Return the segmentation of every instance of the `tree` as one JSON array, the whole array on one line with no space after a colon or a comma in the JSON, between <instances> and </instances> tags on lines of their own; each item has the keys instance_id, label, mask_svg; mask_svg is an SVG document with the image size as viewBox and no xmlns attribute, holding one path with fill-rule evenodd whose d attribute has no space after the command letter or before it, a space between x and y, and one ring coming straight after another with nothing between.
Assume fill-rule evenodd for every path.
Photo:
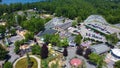
<instances>
[{"instance_id":1,"label":"tree","mask_svg":"<svg viewBox=\"0 0 120 68\"><path fill-rule=\"evenodd\" d=\"M27 61L28 65L27 68L32 68L32 64L33 65L30 58L28 53L26 54L27 56Z\"/></svg>"},{"instance_id":2,"label":"tree","mask_svg":"<svg viewBox=\"0 0 120 68\"><path fill-rule=\"evenodd\" d=\"M100 56L95 53L91 53L89 56L89 60L97 65L97 68L102 68L105 64L105 62L103 60L104 57Z\"/></svg>"},{"instance_id":3,"label":"tree","mask_svg":"<svg viewBox=\"0 0 120 68\"><path fill-rule=\"evenodd\" d=\"M43 19L36 18L32 18L32 19L24 21L23 21L21 25L23 25L21 26L31 32L37 33L42 30L44 30L44 26L45 20Z\"/></svg>"},{"instance_id":4,"label":"tree","mask_svg":"<svg viewBox=\"0 0 120 68\"><path fill-rule=\"evenodd\" d=\"M16 35L16 30L15 29L11 29L10 31L11 35Z\"/></svg>"},{"instance_id":5,"label":"tree","mask_svg":"<svg viewBox=\"0 0 120 68\"><path fill-rule=\"evenodd\" d=\"M0 25L0 33L5 33L6 29L5 26Z\"/></svg>"},{"instance_id":6,"label":"tree","mask_svg":"<svg viewBox=\"0 0 120 68\"><path fill-rule=\"evenodd\" d=\"M52 18L47 18L46 17L45 22L49 22Z\"/></svg>"},{"instance_id":7,"label":"tree","mask_svg":"<svg viewBox=\"0 0 120 68\"><path fill-rule=\"evenodd\" d=\"M76 21L73 21L72 24L73 28L74 27L78 24Z\"/></svg>"},{"instance_id":8,"label":"tree","mask_svg":"<svg viewBox=\"0 0 120 68\"><path fill-rule=\"evenodd\" d=\"M42 48L41 49L41 57L42 59L46 59L48 56L48 52L49 54L48 49L48 48L46 44L43 44Z\"/></svg>"},{"instance_id":9,"label":"tree","mask_svg":"<svg viewBox=\"0 0 120 68\"><path fill-rule=\"evenodd\" d=\"M79 24L82 20L80 16L77 17L77 21Z\"/></svg>"},{"instance_id":10,"label":"tree","mask_svg":"<svg viewBox=\"0 0 120 68\"><path fill-rule=\"evenodd\" d=\"M0 16L2 16L4 12L5 13L12 14L13 12L21 10L25 10L30 9L36 7L38 9L40 9L37 11L41 13L42 12L41 10L44 10L51 14L56 13L55 15L60 16L69 17L67 18L73 19L79 16L80 16L81 20L79 22L82 20L84 20L90 15L97 14L102 15L106 18L108 22L112 24L119 23L120 23L120 12L119 14L120 9L118 8L120 8L119 4L120 6L120 1L118 0L93 0L89 1L91 0L74 0L76 1L70 0L49 0L49 1L53 1L51 2L49 2L47 1L43 3L44 2L40 3L42 2L30 3L22 4L20 3L7 5L5 4L1 4L0 7L1 8L0 11ZM113 12L114 11L116 12Z\"/></svg>"},{"instance_id":11,"label":"tree","mask_svg":"<svg viewBox=\"0 0 120 68\"><path fill-rule=\"evenodd\" d=\"M116 62L115 61L114 67L116 68L120 68L120 60Z\"/></svg>"},{"instance_id":12,"label":"tree","mask_svg":"<svg viewBox=\"0 0 120 68\"><path fill-rule=\"evenodd\" d=\"M17 55L19 53L20 49L19 50L20 44L20 43L21 42L17 41L14 43L15 47L14 51Z\"/></svg>"},{"instance_id":13,"label":"tree","mask_svg":"<svg viewBox=\"0 0 120 68\"><path fill-rule=\"evenodd\" d=\"M32 54L40 55L41 51L41 47L38 45L33 45L32 48Z\"/></svg>"},{"instance_id":14,"label":"tree","mask_svg":"<svg viewBox=\"0 0 120 68\"><path fill-rule=\"evenodd\" d=\"M28 41L29 40L33 40L34 38L34 33L32 32L28 32L23 36L25 36L25 40Z\"/></svg>"},{"instance_id":15,"label":"tree","mask_svg":"<svg viewBox=\"0 0 120 68\"><path fill-rule=\"evenodd\" d=\"M106 35L106 38L108 42L109 43L114 45L120 40L117 38L117 34L109 34L111 35Z\"/></svg>"},{"instance_id":16,"label":"tree","mask_svg":"<svg viewBox=\"0 0 120 68\"><path fill-rule=\"evenodd\" d=\"M7 52L4 47L0 44L0 60L4 60L6 55L8 54L8 50Z\"/></svg>"},{"instance_id":17,"label":"tree","mask_svg":"<svg viewBox=\"0 0 120 68\"><path fill-rule=\"evenodd\" d=\"M44 68L48 68L49 66L48 67L49 62L45 59L41 60L44 61L40 64L42 64L41 67Z\"/></svg>"},{"instance_id":18,"label":"tree","mask_svg":"<svg viewBox=\"0 0 120 68\"><path fill-rule=\"evenodd\" d=\"M51 36L51 40L50 41L53 45L58 46L60 45L60 39L59 34L54 34L52 35Z\"/></svg>"},{"instance_id":19,"label":"tree","mask_svg":"<svg viewBox=\"0 0 120 68\"><path fill-rule=\"evenodd\" d=\"M27 20L26 19L25 15L22 16L18 15L17 16L18 24L21 25L23 21Z\"/></svg>"},{"instance_id":20,"label":"tree","mask_svg":"<svg viewBox=\"0 0 120 68\"><path fill-rule=\"evenodd\" d=\"M80 34L76 36L74 42L75 40L76 45L80 45L81 43L82 38L81 34Z\"/></svg>"},{"instance_id":21,"label":"tree","mask_svg":"<svg viewBox=\"0 0 120 68\"><path fill-rule=\"evenodd\" d=\"M20 46L24 44L25 40L24 39L20 41L17 41L14 43L15 47L14 51L17 55L20 51Z\"/></svg>"},{"instance_id":22,"label":"tree","mask_svg":"<svg viewBox=\"0 0 120 68\"><path fill-rule=\"evenodd\" d=\"M97 64L98 64L100 59L101 59L101 57L95 53L91 53L89 56L89 60Z\"/></svg>"},{"instance_id":23,"label":"tree","mask_svg":"<svg viewBox=\"0 0 120 68\"><path fill-rule=\"evenodd\" d=\"M63 47L67 47L69 45L67 39L68 38L65 38L61 40L60 45Z\"/></svg>"},{"instance_id":24,"label":"tree","mask_svg":"<svg viewBox=\"0 0 120 68\"><path fill-rule=\"evenodd\" d=\"M48 34L47 34L43 36L44 38L44 42L49 43L50 43L50 41L52 38L52 36Z\"/></svg>"},{"instance_id":25,"label":"tree","mask_svg":"<svg viewBox=\"0 0 120 68\"><path fill-rule=\"evenodd\" d=\"M90 48L87 48L85 52L84 58L85 57L87 59L89 59L89 57L88 57L92 52Z\"/></svg>"},{"instance_id":26,"label":"tree","mask_svg":"<svg viewBox=\"0 0 120 68\"><path fill-rule=\"evenodd\" d=\"M60 46L60 39L59 34L55 34L51 35L47 34L45 35L44 36L44 42L49 43L51 43L56 46Z\"/></svg>"},{"instance_id":27,"label":"tree","mask_svg":"<svg viewBox=\"0 0 120 68\"><path fill-rule=\"evenodd\" d=\"M64 48L63 55L65 57L69 56L68 55L68 53L67 48Z\"/></svg>"},{"instance_id":28,"label":"tree","mask_svg":"<svg viewBox=\"0 0 120 68\"><path fill-rule=\"evenodd\" d=\"M84 51L82 47L80 46L78 46L76 51L76 55L77 54L82 56L83 55L83 51Z\"/></svg>"},{"instance_id":29,"label":"tree","mask_svg":"<svg viewBox=\"0 0 120 68\"><path fill-rule=\"evenodd\" d=\"M13 68L12 65L12 63L10 62L5 62L4 66L2 67L5 68Z\"/></svg>"}]
</instances>

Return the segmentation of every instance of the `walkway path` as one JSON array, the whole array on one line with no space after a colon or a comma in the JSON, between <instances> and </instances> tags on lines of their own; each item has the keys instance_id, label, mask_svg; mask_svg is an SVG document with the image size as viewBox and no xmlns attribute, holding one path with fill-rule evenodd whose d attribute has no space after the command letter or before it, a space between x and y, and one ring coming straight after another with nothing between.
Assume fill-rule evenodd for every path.
<instances>
[{"instance_id":1,"label":"walkway path","mask_svg":"<svg viewBox=\"0 0 120 68\"><path fill-rule=\"evenodd\" d=\"M29 56L35 58L38 64L38 68L41 68L41 60L37 57L33 55L31 55ZM13 63L13 68L15 68L16 63L20 60L26 57L27 56L24 56L15 61L14 65Z\"/></svg>"},{"instance_id":2,"label":"walkway path","mask_svg":"<svg viewBox=\"0 0 120 68\"><path fill-rule=\"evenodd\" d=\"M14 44L11 44L9 47L9 53L8 53L11 57L10 56L9 62L13 63L16 59L20 58L20 56L15 53L14 50L15 47Z\"/></svg>"},{"instance_id":3,"label":"walkway path","mask_svg":"<svg viewBox=\"0 0 120 68\"><path fill-rule=\"evenodd\" d=\"M69 62L71 61L69 60L75 57L75 56L84 60L86 64L86 68L97 68L93 65L89 64L85 58L81 56L77 55L76 54L76 47L68 47L67 51L68 49L68 55L66 59L67 59L65 63L66 63L67 67L66 65L66 68L71 68L71 66Z\"/></svg>"}]
</instances>

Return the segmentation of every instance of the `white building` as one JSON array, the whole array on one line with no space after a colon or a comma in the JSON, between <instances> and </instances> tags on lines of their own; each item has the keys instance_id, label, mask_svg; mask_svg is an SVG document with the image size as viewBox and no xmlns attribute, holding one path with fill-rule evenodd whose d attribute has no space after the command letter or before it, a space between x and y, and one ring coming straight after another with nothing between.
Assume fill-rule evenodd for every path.
<instances>
[{"instance_id":1,"label":"white building","mask_svg":"<svg viewBox=\"0 0 120 68\"><path fill-rule=\"evenodd\" d=\"M117 33L118 38L120 39L120 37L119 32L120 34L120 29L115 26L110 24L100 15L92 15L88 17L84 22L87 27L97 30L105 34L110 34Z\"/></svg>"},{"instance_id":2,"label":"white building","mask_svg":"<svg viewBox=\"0 0 120 68\"><path fill-rule=\"evenodd\" d=\"M99 22L103 24L108 24L106 20L100 15L91 15L83 22L88 23L95 22Z\"/></svg>"},{"instance_id":3,"label":"white building","mask_svg":"<svg viewBox=\"0 0 120 68\"><path fill-rule=\"evenodd\" d=\"M120 49L112 49L108 55L107 54L106 58L111 60L115 62L119 60L120 60Z\"/></svg>"}]
</instances>

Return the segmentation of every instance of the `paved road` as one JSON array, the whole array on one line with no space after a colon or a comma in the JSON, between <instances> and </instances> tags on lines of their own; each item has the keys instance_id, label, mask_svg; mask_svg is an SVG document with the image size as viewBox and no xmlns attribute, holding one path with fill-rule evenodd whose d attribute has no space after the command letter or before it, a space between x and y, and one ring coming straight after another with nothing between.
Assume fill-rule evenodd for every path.
<instances>
[{"instance_id":1,"label":"paved road","mask_svg":"<svg viewBox=\"0 0 120 68\"><path fill-rule=\"evenodd\" d=\"M12 36L14 37L9 38L11 42L13 42L10 46L9 49L9 53L8 54L12 57L8 60L13 63L16 59L20 57L20 56L15 53L14 51L15 45L14 47L14 42L18 41L18 40L22 40L24 38L19 35L16 36Z\"/></svg>"},{"instance_id":2,"label":"paved road","mask_svg":"<svg viewBox=\"0 0 120 68\"><path fill-rule=\"evenodd\" d=\"M67 51L68 49L68 54L66 62L66 66L67 64L66 68L71 68L70 62L69 64L70 59L74 58L76 56L79 58L83 59L85 61L86 65L87 68L97 68L95 66L88 63L86 59L81 56L77 55L76 54L76 47L68 47Z\"/></svg>"},{"instance_id":3,"label":"paved road","mask_svg":"<svg viewBox=\"0 0 120 68\"><path fill-rule=\"evenodd\" d=\"M13 63L16 59L20 57L19 55L15 54L14 49L15 48L14 44L11 44L9 48L9 53L8 54L12 57L8 60Z\"/></svg>"},{"instance_id":4,"label":"paved road","mask_svg":"<svg viewBox=\"0 0 120 68\"><path fill-rule=\"evenodd\" d=\"M24 39L22 36L18 35L16 36L12 36L14 37L9 38L11 42L16 42L16 41Z\"/></svg>"}]
</instances>

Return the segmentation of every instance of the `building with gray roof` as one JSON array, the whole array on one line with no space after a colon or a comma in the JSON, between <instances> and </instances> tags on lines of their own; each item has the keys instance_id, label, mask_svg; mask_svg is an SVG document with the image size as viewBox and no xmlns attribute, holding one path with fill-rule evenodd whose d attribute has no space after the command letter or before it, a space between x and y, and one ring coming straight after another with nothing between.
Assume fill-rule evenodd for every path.
<instances>
[{"instance_id":1,"label":"building with gray roof","mask_svg":"<svg viewBox=\"0 0 120 68\"><path fill-rule=\"evenodd\" d=\"M54 26L58 26L62 24L63 24L65 18L61 17L56 17L54 18L47 23L45 25L45 29L50 29L56 27Z\"/></svg>"},{"instance_id":2,"label":"building with gray roof","mask_svg":"<svg viewBox=\"0 0 120 68\"><path fill-rule=\"evenodd\" d=\"M47 23L45 25L45 29L49 29L53 28L58 29L63 29L64 30L70 27L71 25L72 27L72 22L74 21L63 17L56 17L54 18Z\"/></svg>"},{"instance_id":3,"label":"building with gray roof","mask_svg":"<svg viewBox=\"0 0 120 68\"><path fill-rule=\"evenodd\" d=\"M60 28L64 30L72 26L72 21L67 21L69 22L63 23L64 24L57 26Z\"/></svg>"},{"instance_id":4,"label":"building with gray roof","mask_svg":"<svg viewBox=\"0 0 120 68\"><path fill-rule=\"evenodd\" d=\"M106 46L108 45L102 44L97 44L99 45L94 45L89 48L93 51L92 52L99 54L102 54L106 52L110 51L110 47Z\"/></svg>"},{"instance_id":5,"label":"building with gray roof","mask_svg":"<svg viewBox=\"0 0 120 68\"><path fill-rule=\"evenodd\" d=\"M57 33L57 30L51 29L47 29L43 31L42 31L37 34L39 36L43 36L47 34L53 34Z\"/></svg>"},{"instance_id":6,"label":"building with gray roof","mask_svg":"<svg viewBox=\"0 0 120 68\"><path fill-rule=\"evenodd\" d=\"M103 24L108 24L106 20L100 15L91 15L83 22L87 23L92 22L94 21L99 22Z\"/></svg>"},{"instance_id":7,"label":"building with gray roof","mask_svg":"<svg viewBox=\"0 0 120 68\"><path fill-rule=\"evenodd\" d=\"M76 43L74 42L75 38L75 36L70 36L67 38L69 43L68 42L69 46L76 46Z\"/></svg>"}]
</instances>

